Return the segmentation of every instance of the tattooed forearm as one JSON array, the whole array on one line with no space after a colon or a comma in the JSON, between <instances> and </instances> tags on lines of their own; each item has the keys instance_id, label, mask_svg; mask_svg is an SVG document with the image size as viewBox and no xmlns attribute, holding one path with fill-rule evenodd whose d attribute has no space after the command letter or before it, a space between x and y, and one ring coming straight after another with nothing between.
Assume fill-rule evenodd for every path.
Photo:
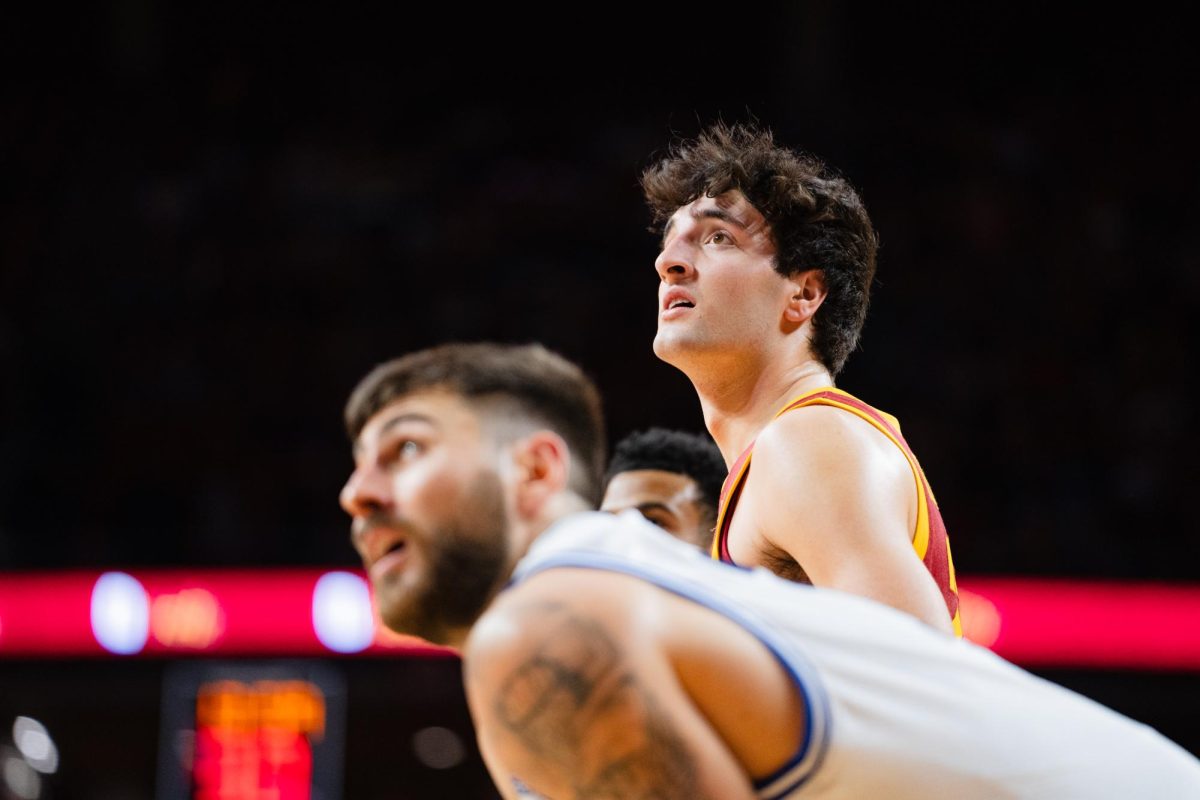
<instances>
[{"instance_id":1,"label":"tattooed forearm","mask_svg":"<svg viewBox=\"0 0 1200 800\"><path fill-rule=\"evenodd\" d=\"M704 796L697 783L694 759L648 688L625 665L615 642L597 622L565 612L553 613L539 646L503 681L495 701L496 717L526 750L573 787L574 796L583 800L703 800Z\"/></svg>"}]
</instances>

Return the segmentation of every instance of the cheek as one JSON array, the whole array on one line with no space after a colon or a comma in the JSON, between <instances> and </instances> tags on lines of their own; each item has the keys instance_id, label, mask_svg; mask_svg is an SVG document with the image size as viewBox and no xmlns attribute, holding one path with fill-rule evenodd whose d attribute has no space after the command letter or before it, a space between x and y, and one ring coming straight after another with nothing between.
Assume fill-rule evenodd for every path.
<instances>
[{"instance_id":1,"label":"cheek","mask_svg":"<svg viewBox=\"0 0 1200 800\"><path fill-rule=\"evenodd\" d=\"M766 272L760 267L755 269L735 270L725 270L713 280L709 289L721 301L721 307L741 317L752 313L757 316L769 305L775 303L779 297L779 282L774 273Z\"/></svg>"},{"instance_id":2,"label":"cheek","mask_svg":"<svg viewBox=\"0 0 1200 800\"><path fill-rule=\"evenodd\" d=\"M437 514L452 511L462 493L462 479L457 475L453 465L446 459L440 458L436 460L430 460L404 471L395 478L395 487L396 495L400 502L402 514L406 509L411 513Z\"/></svg>"}]
</instances>

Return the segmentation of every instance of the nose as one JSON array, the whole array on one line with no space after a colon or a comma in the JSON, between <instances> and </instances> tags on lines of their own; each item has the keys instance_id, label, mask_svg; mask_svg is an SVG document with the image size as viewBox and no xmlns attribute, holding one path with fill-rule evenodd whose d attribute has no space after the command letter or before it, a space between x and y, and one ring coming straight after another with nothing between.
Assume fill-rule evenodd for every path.
<instances>
[{"instance_id":1,"label":"nose","mask_svg":"<svg viewBox=\"0 0 1200 800\"><path fill-rule=\"evenodd\" d=\"M684 236L674 236L664 245L655 262L655 267L661 282L667 283L677 283L690 277L694 273L693 256L691 248Z\"/></svg>"},{"instance_id":2,"label":"nose","mask_svg":"<svg viewBox=\"0 0 1200 800\"><path fill-rule=\"evenodd\" d=\"M364 464L354 470L341 492L339 498L341 507L352 517L364 517L391 507L390 485L382 471L374 464Z\"/></svg>"}]
</instances>

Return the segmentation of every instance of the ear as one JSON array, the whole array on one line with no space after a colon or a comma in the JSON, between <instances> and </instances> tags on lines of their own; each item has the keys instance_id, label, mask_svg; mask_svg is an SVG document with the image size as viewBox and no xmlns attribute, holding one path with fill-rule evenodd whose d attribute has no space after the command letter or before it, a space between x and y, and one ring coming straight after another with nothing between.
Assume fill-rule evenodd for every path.
<instances>
[{"instance_id":1,"label":"ear","mask_svg":"<svg viewBox=\"0 0 1200 800\"><path fill-rule=\"evenodd\" d=\"M827 295L827 290L823 270L812 269L795 274L787 280L791 294L784 312L784 321L793 327L798 327L812 318Z\"/></svg>"},{"instance_id":2,"label":"ear","mask_svg":"<svg viewBox=\"0 0 1200 800\"><path fill-rule=\"evenodd\" d=\"M566 489L569 480L570 456L565 440L552 431L542 430L529 435L512 445L515 470L515 483L516 511L522 518L529 518L537 515L547 501Z\"/></svg>"}]
</instances>

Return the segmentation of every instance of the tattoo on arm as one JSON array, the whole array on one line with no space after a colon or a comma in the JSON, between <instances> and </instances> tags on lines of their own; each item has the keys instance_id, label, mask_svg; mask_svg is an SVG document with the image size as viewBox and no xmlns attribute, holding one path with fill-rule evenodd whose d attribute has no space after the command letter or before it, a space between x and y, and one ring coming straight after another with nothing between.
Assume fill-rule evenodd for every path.
<instances>
[{"instance_id":1,"label":"tattoo on arm","mask_svg":"<svg viewBox=\"0 0 1200 800\"><path fill-rule=\"evenodd\" d=\"M539 622L547 630L536 648L503 681L494 703L498 720L528 752L572 785L574 796L582 800L702 800L707 796L698 785L694 757L644 682L627 667L615 642L597 622L565 611L542 606Z\"/></svg>"}]
</instances>

